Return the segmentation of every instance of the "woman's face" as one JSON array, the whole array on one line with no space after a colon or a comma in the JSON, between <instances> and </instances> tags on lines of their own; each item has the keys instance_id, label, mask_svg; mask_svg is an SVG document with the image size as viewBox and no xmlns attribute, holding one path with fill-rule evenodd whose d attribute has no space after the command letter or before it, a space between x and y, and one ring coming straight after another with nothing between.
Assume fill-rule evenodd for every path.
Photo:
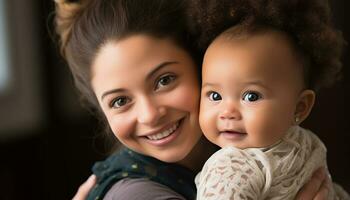
<instances>
[{"instance_id":1,"label":"woman's face","mask_svg":"<svg viewBox=\"0 0 350 200\"><path fill-rule=\"evenodd\" d=\"M199 83L195 64L189 54L177 46L170 39L158 39L143 35L135 35L119 41L110 41L103 46L98 53L92 66L92 86L102 109L114 134L120 142L129 148L139 153L154 157L165 162L179 162L187 156L198 141L201 136L198 120L199 98Z\"/></svg>"}]
</instances>

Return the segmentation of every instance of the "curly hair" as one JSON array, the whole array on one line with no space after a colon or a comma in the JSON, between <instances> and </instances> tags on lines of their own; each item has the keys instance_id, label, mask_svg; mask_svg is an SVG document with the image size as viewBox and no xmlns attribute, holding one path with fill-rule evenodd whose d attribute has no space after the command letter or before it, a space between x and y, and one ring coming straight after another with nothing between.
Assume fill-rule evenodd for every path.
<instances>
[{"instance_id":1,"label":"curly hair","mask_svg":"<svg viewBox=\"0 0 350 200\"><path fill-rule=\"evenodd\" d=\"M332 26L330 7L327 0L289 0L287 1L275 0L191 0L191 5L189 10L192 18L192 30L198 39L198 46L201 51L205 51L212 41L222 33L232 27L236 26L240 26L243 31L250 33L257 28L266 27L270 29L278 30L287 34L295 45L299 54L306 59L304 66L306 86L315 90L331 85L341 77L340 71L342 67L341 61L342 50L345 44L342 34Z\"/></svg>"}]
</instances>

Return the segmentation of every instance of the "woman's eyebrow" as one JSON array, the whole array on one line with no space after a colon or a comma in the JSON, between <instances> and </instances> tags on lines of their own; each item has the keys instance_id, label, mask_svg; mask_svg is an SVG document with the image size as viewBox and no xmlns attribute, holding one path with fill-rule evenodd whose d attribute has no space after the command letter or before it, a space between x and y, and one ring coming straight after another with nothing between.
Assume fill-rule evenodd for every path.
<instances>
[{"instance_id":1,"label":"woman's eyebrow","mask_svg":"<svg viewBox=\"0 0 350 200\"><path fill-rule=\"evenodd\" d=\"M123 92L127 91L124 89L114 89L107 91L103 93L101 97L101 102L104 98L104 97L108 95L114 93Z\"/></svg>"},{"instance_id":2,"label":"woman's eyebrow","mask_svg":"<svg viewBox=\"0 0 350 200\"><path fill-rule=\"evenodd\" d=\"M158 65L146 76L146 80L150 79L156 72L169 65L176 64L178 64L178 62L174 61L170 61L168 62L164 62ZM102 101L105 97L106 96L113 93L124 92L125 92L125 89L119 88L121 89L114 89L104 92L101 97L101 99Z\"/></svg>"},{"instance_id":3,"label":"woman's eyebrow","mask_svg":"<svg viewBox=\"0 0 350 200\"><path fill-rule=\"evenodd\" d=\"M178 62L174 61L170 61L168 62L164 62L158 65L150 72L148 74L146 77L146 80L149 80L156 72L169 65L176 64L178 64Z\"/></svg>"}]
</instances>

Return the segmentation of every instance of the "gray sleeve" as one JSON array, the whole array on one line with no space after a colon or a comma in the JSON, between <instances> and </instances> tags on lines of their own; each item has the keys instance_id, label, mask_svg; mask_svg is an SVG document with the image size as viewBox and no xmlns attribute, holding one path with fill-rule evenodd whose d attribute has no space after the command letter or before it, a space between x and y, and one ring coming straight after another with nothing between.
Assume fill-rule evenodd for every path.
<instances>
[{"instance_id":1,"label":"gray sleeve","mask_svg":"<svg viewBox=\"0 0 350 200\"><path fill-rule=\"evenodd\" d=\"M104 197L104 200L185 200L185 198L179 194L167 187L163 185L143 178L133 179L127 178L121 180L114 184Z\"/></svg>"}]
</instances>

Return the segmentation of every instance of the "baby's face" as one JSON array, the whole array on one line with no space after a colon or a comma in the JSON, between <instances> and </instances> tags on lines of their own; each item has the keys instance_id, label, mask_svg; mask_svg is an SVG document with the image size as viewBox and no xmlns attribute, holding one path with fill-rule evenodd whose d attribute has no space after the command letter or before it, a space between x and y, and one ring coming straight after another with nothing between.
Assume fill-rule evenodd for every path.
<instances>
[{"instance_id":1,"label":"baby's face","mask_svg":"<svg viewBox=\"0 0 350 200\"><path fill-rule=\"evenodd\" d=\"M218 38L211 44L206 53L204 58L202 76L203 80L202 85L200 111L200 125L206 137L212 142L222 147L227 146L234 146L241 149L253 147L265 147L273 144L283 137L286 132L294 123L296 107L303 85L301 64L292 50L290 43L282 33L272 31L262 34L254 35L238 39L229 39L222 37Z\"/></svg>"}]
</instances>

